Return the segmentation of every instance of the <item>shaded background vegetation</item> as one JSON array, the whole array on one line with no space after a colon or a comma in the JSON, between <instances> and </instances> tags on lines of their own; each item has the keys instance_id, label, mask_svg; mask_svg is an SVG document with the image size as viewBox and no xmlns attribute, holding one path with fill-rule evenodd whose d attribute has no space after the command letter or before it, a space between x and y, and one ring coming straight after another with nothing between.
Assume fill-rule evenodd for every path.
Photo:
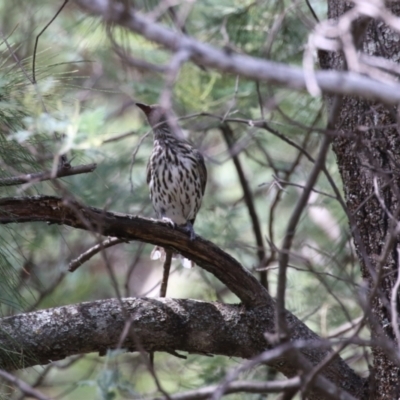
<instances>
[{"instance_id":1,"label":"shaded background vegetation","mask_svg":"<svg viewBox=\"0 0 400 400\"><path fill-rule=\"evenodd\" d=\"M120 212L155 217L149 199L145 170L152 144L149 126L133 102L157 103L165 87L165 76L160 71L130 67L127 56L143 59L158 66L168 65L172 55L142 37L92 19L69 4L41 36L36 55L36 85L31 84L35 38L57 11L63 2L14 0L0 3L1 32L0 103L0 178L23 173L48 170L54 166L56 155L66 153L72 165L98 163L94 173L63 178L57 181L1 188L3 196L49 194L75 197L85 204ZM275 294L277 251L290 213L312 166L304 153L315 155L326 119L326 112L320 98L231 76L187 64L182 67L172 93L173 108L186 135L204 154L209 174L206 192L196 223L196 232L220 246L258 276L260 268L267 269L270 293ZM150 260L151 246L138 243L121 244L97 255L73 273L67 272L68 263L97 242L95 236L66 227L35 223L0 228L0 296L2 316L38 309L117 296L104 257L111 264L122 296L156 296L162 273L161 262ZM327 338L339 327L359 315L358 296L358 270L349 236L347 221L325 177L321 177L297 231L288 275L287 308L322 336ZM315 20L306 3L228 0L217 2L199 0L189 5L184 29L199 40L234 51L301 66L304 44ZM70 358L49 367L34 367L16 374L49 395L65 399L88 398L123 398L156 393L156 386L140 354L129 354L118 351L103 357L93 354ZM242 360L191 355L185 360L165 354L155 354L156 371L165 389L172 392L218 382L230 368L239 364ZM167 296L234 303L239 301L215 278L199 268L187 270L174 262ZM253 197L262 232L266 258L260 261L251 220L236 169L220 128L221 121L227 122L234 133L234 153L239 157ZM350 365L360 373L366 372L368 355L349 346ZM158 12L161 3L154 1L137 2L136 7L147 12ZM246 372L243 378L263 379L270 372L266 367ZM327 163L328 171L336 182L340 182L334 158L330 153ZM326 1L314 0L313 11L323 19L326 13ZM1 390L3 398L23 398L5 383ZM159 13L163 23L177 30L170 13ZM254 121L263 121L266 125L256 128ZM229 395L233 400L244 395ZM300 153L293 143L305 150ZM248 394L249 399L261 397Z\"/></svg>"}]
</instances>

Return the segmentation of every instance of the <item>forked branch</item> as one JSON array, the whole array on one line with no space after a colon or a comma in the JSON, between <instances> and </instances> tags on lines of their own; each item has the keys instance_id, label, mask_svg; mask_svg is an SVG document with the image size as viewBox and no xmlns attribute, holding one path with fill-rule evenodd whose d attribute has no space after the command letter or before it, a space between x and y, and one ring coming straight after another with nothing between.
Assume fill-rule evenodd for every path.
<instances>
[{"instance_id":1,"label":"forked branch","mask_svg":"<svg viewBox=\"0 0 400 400\"><path fill-rule=\"evenodd\" d=\"M140 328L140 324L147 324L147 330L142 329L141 345L148 351L182 351L219 354L249 358L258 354L271 346L264 337L264 332L273 335L275 331L274 315L275 311L274 301L262 285L236 260L212 243L199 237L192 242L184 230L172 228L166 223L129 215L110 212L80 204L76 201L49 196L0 199L0 224L32 222L43 222L61 224L130 241L137 240L177 251L214 275L239 297L243 304L239 306L197 302L189 300L137 299L124 300L125 310L121 310L121 304L115 300L64 307L6 318L1 321L0 349L13 348L13 354L23 354L9 359L0 355L4 368L25 366L44 363L78 353L97 351L102 352L116 344L124 326L126 313L136 320L133 326ZM314 365L320 364L331 351L323 341L303 323L290 313L286 312L287 325L291 331L291 340L311 343L311 349L303 348L300 353ZM324 376L353 395L360 389L363 380L338 356L321 372ZM275 367L287 376L294 376L298 373L290 357L281 356ZM72 323L73 318L89 319L97 315L97 324ZM83 342L82 326L90 330L85 334L90 340ZM52 328L52 324L69 327L68 331ZM67 336L55 338L54 332L63 333ZM135 348L132 340L126 347ZM42 326L33 329L33 322ZM194 308L204 306L203 312ZM159 338L167 334L164 342ZM212 314L217 319L211 322ZM166 313L164 317L160 317L162 311ZM179 326L179 335L175 334ZM135 304L135 311L130 309ZM228 315L225 322L225 311Z\"/></svg>"}]
</instances>

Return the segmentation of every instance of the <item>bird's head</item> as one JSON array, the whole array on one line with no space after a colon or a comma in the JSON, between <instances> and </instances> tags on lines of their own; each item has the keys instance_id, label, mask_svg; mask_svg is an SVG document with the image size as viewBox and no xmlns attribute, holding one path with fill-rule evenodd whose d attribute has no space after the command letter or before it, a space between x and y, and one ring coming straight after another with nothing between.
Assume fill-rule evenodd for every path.
<instances>
[{"instance_id":1,"label":"bird's head","mask_svg":"<svg viewBox=\"0 0 400 400\"><path fill-rule=\"evenodd\" d=\"M165 110L157 104L153 105L148 105L141 103L136 103L137 106L143 111L147 118L149 123L153 129L155 127L159 127L162 125L167 122L167 116Z\"/></svg>"}]
</instances>

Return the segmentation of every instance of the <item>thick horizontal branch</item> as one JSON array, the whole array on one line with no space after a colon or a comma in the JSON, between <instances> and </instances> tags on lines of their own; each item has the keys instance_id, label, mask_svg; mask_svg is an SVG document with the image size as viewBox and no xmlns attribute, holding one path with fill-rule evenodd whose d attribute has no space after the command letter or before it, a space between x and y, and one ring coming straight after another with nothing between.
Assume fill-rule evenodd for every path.
<instances>
[{"instance_id":1,"label":"thick horizontal branch","mask_svg":"<svg viewBox=\"0 0 400 400\"><path fill-rule=\"evenodd\" d=\"M4 369L21 368L21 362L24 367L59 360L71 355L95 352L105 354L108 349L116 348L125 325L127 314L132 322L132 334L128 335L122 347L134 351L139 343L146 351L180 351L203 354L221 354L234 357L251 358L266 349L266 342L263 335L264 331L259 327L267 322L267 317L259 310L243 312L242 306L179 299L157 298L123 299L124 311L117 299L110 299L65 306L7 317L1 320L0 341L0 368ZM10 348L15 351L10 358ZM2 355L3 348L9 349Z\"/></svg>"},{"instance_id":2,"label":"thick horizontal branch","mask_svg":"<svg viewBox=\"0 0 400 400\"><path fill-rule=\"evenodd\" d=\"M135 331L144 347L149 351L183 351L219 354L248 358L260 353L269 346L264 337L265 331L273 335L275 331L274 321L275 303L263 286L233 258L211 242L199 237L191 242L185 230L175 229L163 222L122 214L109 212L92 207L83 206L75 201L49 196L0 199L0 224L40 221L65 225L128 240L137 240L175 250L214 275L242 300L244 306L223 305L184 300L180 301L149 299L124 301L132 318ZM12 317L2 320L0 332L7 333L0 342L0 350L15 342L15 357L11 360L17 368L20 353L24 365L40 364L75 354L96 351L104 351L117 342L125 321L118 302L105 301L60 308ZM287 312L286 316L292 339L314 342L314 349L301 351L314 366L322 361L331 351L325 347L317 348L321 339L291 313ZM342 388L352 394L357 393L362 380L338 357L321 373ZM287 376L295 376L297 372L290 359L283 357L275 367ZM85 328L88 333L88 340L84 340ZM126 344L130 349L132 341ZM36 329L34 323L39 324Z\"/></svg>"},{"instance_id":3,"label":"thick horizontal branch","mask_svg":"<svg viewBox=\"0 0 400 400\"><path fill-rule=\"evenodd\" d=\"M93 163L91 164L81 165L73 167L65 168L66 167L58 169L53 177L51 171L40 172L36 173L27 174L5 178L0 179L0 186L12 186L19 185L27 183L32 183L42 181L69 176L87 173L92 172L97 168L97 164Z\"/></svg>"},{"instance_id":4,"label":"thick horizontal branch","mask_svg":"<svg viewBox=\"0 0 400 400\"><path fill-rule=\"evenodd\" d=\"M298 90L306 90L306 80L304 70L298 67L294 67L284 64L265 60L220 49L173 31L147 18L128 6L123 2L107 0L75 0L76 4L90 14L101 16L105 22L117 24L142 35L146 38L157 43L174 52L184 49L190 53L190 59L198 65L213 68L252 79L271 83ZM315 80L323 93L358 96L369 99L375 99L387 104L400 104L400 85L396 83L387 83L375 80L357 73L329 70L331 71L315 71Z\"/></svg>"},{"instance_id":5,"label":"thick horizontal branch","mask_svg":"<svg viewBox=\"0 0 400 400\"><path fill-rule=\"evenodd\" d=\"M131 321L130 328L122 347L130 351L138 350L138 344L148 352L161 351L174 352L181 351L199 354L218 354L232 357L253 358L268 348L263 334L271 329L270 315L260 308L244 311L242 306L181 299L128 298L122 300L123 310L120 302L115 299L102 300L66 306L8 317L0 320L0 369L14 369L39 364L45 364L75 354L98 352L105 354L108 349L116 348L127 321ZM322 374L350 393L357 393L362 385L362 381L341 359L336 359ZM277 352L270 365L289 376L295 377L298 373L297 369L292 367L287 352ZM315 362L328 353L325 346L319 349L315 340L309 337L309 350L305 347L302 352ZM324 399L325 395L319 394L315 399Z\"/></svg>"}]
</instances>

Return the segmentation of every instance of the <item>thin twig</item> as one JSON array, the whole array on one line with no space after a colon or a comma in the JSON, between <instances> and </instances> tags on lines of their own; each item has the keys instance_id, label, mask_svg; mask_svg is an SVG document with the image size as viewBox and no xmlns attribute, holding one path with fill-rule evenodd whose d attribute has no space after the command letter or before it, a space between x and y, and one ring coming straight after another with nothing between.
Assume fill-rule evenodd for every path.
<instances>
[{"instance_id":1,"label":"thin twig","mask_svg":"<svg viewBox=\"0 0 400 400\"><path fill-rule=\"evenodd\" d=\"M91 164L81 165L75 167L67 168L59 168L54 177L49 171L28 174L5 178L0 179L0 187L5 186L12 186L24 184L29 183L34 183L42 181L74 175L82 174L92 172L96 169L97 165L96 163Z\"/></svg>"},{"instance_id":2,"label":"thin twig","mask_svg":"<svg viewBox=\"0 0 400 400\"><path fill-rule=\"evenodd\" d=\"M126 243L127 241L123 239L112 237L114 238L109 238L99 243L92 247L70 262L68 266L68 271L73 272L80 266L85 262L104 249L122 243Z\"/></svg>"},{"instance_id":3,"label":"thin twig","mask_svg":"<svg viewBox=\"0 0 400 400\"><path fill-rule=\"evenodd\" d=\"M32 69L32 83L35 84L36 82L35 65L36 61L37 45L38 47L39 38L57 17L66 5L67 4L69 0L64 0L64 2L53 17L40 32L36 37L33 54Z\"/></svg>"},{"instance_id":4,"label":"thin twig","mask_svg":"<svg viewBox=\"0 0 400 400\"><path fill-rule=\"evenodd\" d=\"M28 397L33 397L39 400L50 400L50 398L33 388L25 382L13 375L3 370L0 370L0 377L1 377L20 389L24 394L30 396Z\"/></svg>"},{"instance_id":5,"label":"thin twig","mask_svg":"<svg viewBox=\"0 0 400 400\"><path fill-rule=\"evenodd\" d=\"M236 76L234 92L233 97L228 103L228 108L223 117L222 118L222 123L224 123L225 122L227 117L230 115L232 108L232 107L236 105L238 89L239 89L239 76Z\"/></svg>"},{"instance_id":6,"label":"thin twig","mask_svg":"<svg viewBox=\"0 0 400 400\"><path fill-rule=\"evenodd\" d=\"M105 144L121 140L127 137L135 135L138 132L133 131L129 131L129 132L124 133L111 137L107 139L103 140L101 144Z\"/></svg>"},{"instance_id":7,"label":"thin twig","mask_svg":"<svg viewBox=\"0 0 400 400\"><path fill-rule=\"evenodd\" d=\"M139 138L138 143L135 147L132 154L132 157L130 165L129 175L129 179L131 191L132 194L134 191L134 187L132 177L132 173L134 165L136 161L136 157L139 150L143 142L146 138L152 131L153 130L149 130L144 135Z\"/></svg>"},{"instance_id":8,"label":"thin twig","mask_svg":"<svg viewBox=\"0 0 400 400\"><path fill-rule=\"evenodd\" d=\"M16 54L8 42L7 39L1 31L0 30L0 35L1 35L3 40L6 45L7 48L19 67L20 67L25 76L29 81L29 82L33 84L31 77L28 74L21 61Z\"/></svg>"},{"instance_id":9,"label":"thin twig","mask_svg":"<svg viewBox=\"0 0 400 400\"><path fill-rule=\"evenodd\" d=\"M334 329L328 333L327 337L328 339L332 339L337 337L341 337L344 334L358 327L359 323L362 321L362 317L358 317L350 321L349 321Z\"/></svg>"},{"instance_id":10,"label":"thin twig","mask_svg":"<svg viewBox=\"0 0 400 400\"><path fill-rule=\"evenodd\" d=\"M316 14L314 10L309 1L310 0L305 0L308 7L313 16L316 21L317 22L319 23L320 22L319 19Z\"/></svg>"},{"instance_id":11,"label":"thin twig","mask_svg":"<svg viewBox=\"0 0 400 400\"><path fill-rule=\"evenodd\" d=\"M28 308L24 311L28 312L35 311L44 298L54 292L63 281L66 275L66 271L64 269L58 276L48 287L43 290L41 290L39 295L32 304L30 304Z\"/></svg>"},{"instance_id":12,"label":"thin twig","mask_svg":"<svg viewBox=\"0 0 400 400\"><path fill-rule=\"evenodd\" d=\"M304 185L302 185L294 183L281 179L277 176L275 175L271 175L274 179L274 181L270 183L263 183L258 186L260 187L266 185L270 185L276 183L276 182L284 186L291 186L296 187L302 189L304 189ZM312 189L312 192L337 200L336 196L316 189Z\"/></svg>"},{"instance_id":13,"label":"thin twig","mask_svg":"<svg viewBox=\"0 0 400 400\"><path fill-rule=\"evenodd\" d=\"M400 348L400 333L398 321L398 292L400 285L400 269L399 271L400 264L397 270L397 279L395 284L392 290L390 303L391 303L392 325L396 338L397 342L397 344ZM400 258L400 249L398 248L397 247L398 258Z\"/></svg>"},{"instance_id":14,"label":"thin twig","mask_svg":"<svg viewBox=\"0 0 400 400\"><path fill-rule=\"evenodd\" d=\"M313 344L308 341L299 340L297 341L284 343L260 354L252 359L245 362L237 368L229 372L210 397L210 400L219 400L223 395L230 384L236 380L241 373L250 370L259 365L264 363L267 364L285 355L290 357L293 364L299 366L299 360L301 364L302 362L301 369L306 371L311 369L311 364L297 352L303 348L312 348ZM347 392L341 389L321 374L316 377L315 387L326 395L326 398L338 400L338 398L342 399L355 400L355 398ZM322 344L318 346L322 349Z\"/></svg>"},{"instance_id":15,"label":"thin twig","mask_svg":"<svg viewBox=\"0 0 400 400\"><path fill-rule=\"evenodd\" d=\"M290 251L297 226L304 209L306 207L310 194L319 175L324 166L326 155L329 149L331 139L327 134L322 140L319 153L316 159L312 170L306 184L303 192L302 192L289 220L286 230L281 251L279 257L278 287L277 290L276 315L277 333L284 338L288 334L286 322L285 297L286 283L286 271L289 259ZM328 122L328 129L333 129L335 125L341 106L341 98L335 97L330 114Z\"/></svg>"},{"instance_id":16,"label":"thin twig","mask_svg":"<svg viewBox=\"0 0 400 400\"><path fill-rule=\"evenodd\" d=\"M168 71L165 78L165 83L164 88L160 96L160 104L164 109L169 110L171 107L171 100L172 90L181 69L185 62L187 62L191 55L191 52L187 49L182 48L177 52L173 55L168 67ZM170 123L169 118L168 121Z\"/></svg>"},{"instance_id":17,"label":"thin twig","mask_svg":"<svg viewBox=\"0 0 400 400\"><path fill-rule=\"evenodd\" d=\"M232 153L232 160L235 166L243 192L245 201L253 227L253 231L257 246L257 253L259 261L258 269L262 267L265 261L266 256L262 232L253 199L253 195L251 191L238 156L238 155ZM233 132L228 123L227 122L221 124L220 128L224 138L230 152L235 142L234 141ZM263 286L268 289L267 271L260 271L260 281Z\"/></svg>"},{"instance_id":18,"label":"thin twig","mask_svg":"<svg viewBox=\"0 0 400 400\"><path fill-rule=\"evenodd\" d=\"M135 68L143 71L166 72L168 69L168 67L164 65L159 65L140 59L138 59L129 54L126 49L119 45L116 41L111 30L111 27L108 23L107 28L107 35L112 45L113 50L121 59L124 63Z\"/></svg>"},{"instance_id":19,"label":"thin twig","mask_svg":"<svg viewBox=\"0 0 400 400\"><path fill-rule=\"evenodd\" d=\"M140 260L142 253L144 249L144 244L140 243L138 248L136 252L134 260L131 263L126 274L125 283L125 297L131 297L130 285L131 277Z\"/></svg>"},{"instance_id":20,"label":"thin twig","mask_svg":"<svg viewBox=\"0 0 400 400\"><path fill-rule=\"evenodd\" d=\"M240 381L230 382L225 389L224 394L237 393L271 393L284 392L288 390L292 390L300 387L301 383L301 379L298 377L294 377L289 379L281 381L266 382L254 381ZM170 396L171 400L198 400L209 399L212 394L216 391L219 385L213 385L173 395ZM158 397L153 400L165 400L165 398Z\"/></svg>"}]
</instances>

